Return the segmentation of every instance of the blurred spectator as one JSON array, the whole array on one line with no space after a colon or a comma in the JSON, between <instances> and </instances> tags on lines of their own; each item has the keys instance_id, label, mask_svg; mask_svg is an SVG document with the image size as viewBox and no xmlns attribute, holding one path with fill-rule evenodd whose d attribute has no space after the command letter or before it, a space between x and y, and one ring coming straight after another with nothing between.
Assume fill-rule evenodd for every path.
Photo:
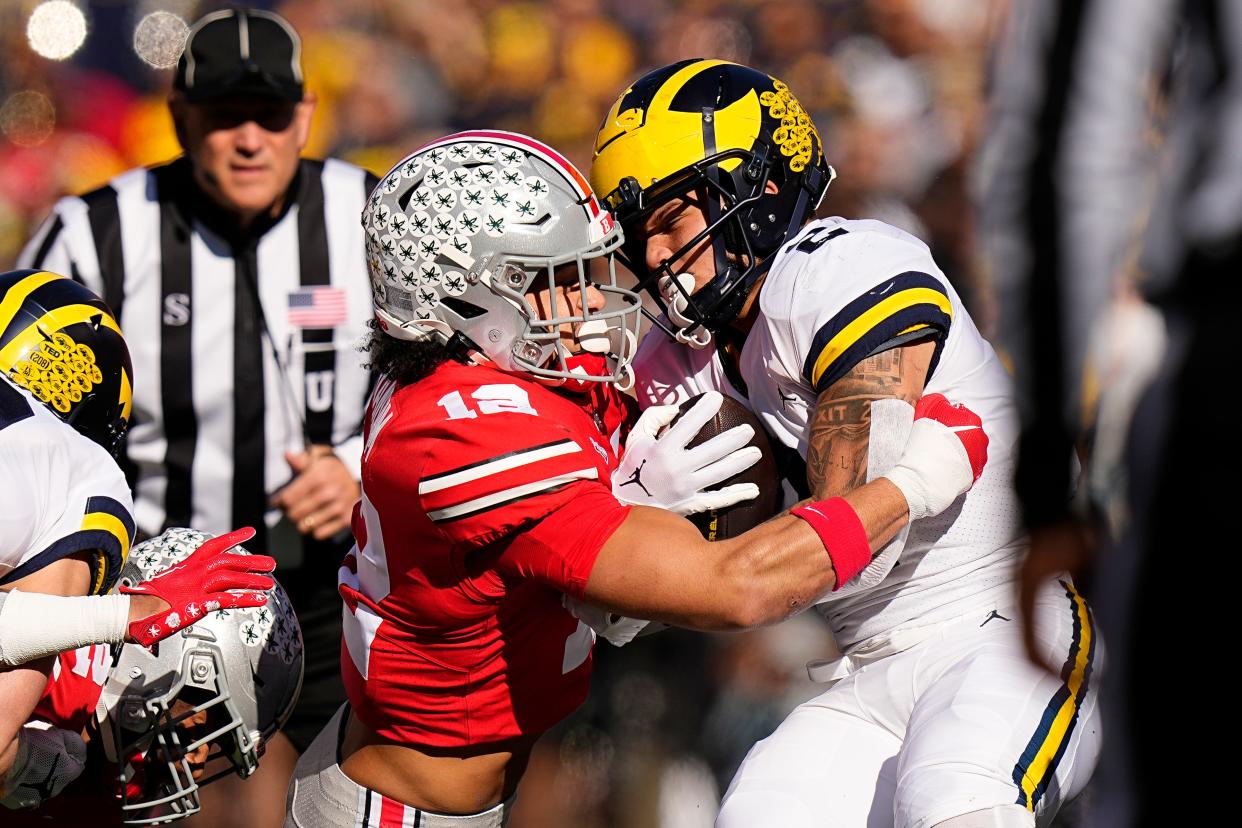
<instances>
[{"instance_id":1,"label":"blurred spectator","mask_svg":"<svg viewBox=\"0 0 1242 828\"><path fill-rule=\"evenodd\" d=\"M988 23L1005 0L849 0L778 2L755 0L558 0L541 3L511 0L377 0L353 5L317 0L290 0L275 5L303 35L307 87L319 96L320 108L307 152L316 156L335 154L377 171L385 169L427 139L457 129L486 126L513 129L550 141L584 166L599 118L630 76L681 58L708 56L764 65L795 87L824 133L830 159L849 174L834 184L834 208L855 215L876 215L928 235L938 258L958 268L959 288L972 297L980 277L967 251L972 238L960 208L964 189L960 160L971 156L982 111L982 70ZM177 154L169 123L155 123L143 112L159 111L144 94L165 84L163 70L151 70L129 97L83 109L82 81L101 73L41 60L22 39L23 19L15 7L6 7L0 94L31 88L47 96L56 111L56 134L93 126L125 166L154 163ZM66 181L58 171L59 151L49 147L38 164L51 192L34 204L0 194L0 266L12 261L17 250L5 240L4 222L32 224L59 193L81 191L107 178ZM127 20L113 10L91 22L119 29L161 3L141 3ZM91 32L112 41L118 58L132 38L127 31ZM223 4L168 1L161 5L187 14ZM131 54L124 62L129 77L138 72ZM0 153L0 173L11 163Z\"/></svg>"}]
</instances>

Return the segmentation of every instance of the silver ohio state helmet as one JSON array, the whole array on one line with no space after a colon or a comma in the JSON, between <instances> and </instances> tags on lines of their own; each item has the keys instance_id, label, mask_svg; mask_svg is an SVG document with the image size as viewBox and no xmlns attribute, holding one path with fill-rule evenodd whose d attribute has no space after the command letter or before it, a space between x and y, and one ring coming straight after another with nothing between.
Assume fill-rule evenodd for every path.
<instances>
[{"instance_id":1,"label":"silver ohio state helmet","mask_svg":"<svg viewBox=\"0 0 1242 828\"><path fill-rule=\"evenodd\" d=\"M469 350L480 352L503 370L526 372L545 379L627 382L637 340L641 301L637 294L617 286L613 252L621 243L621 229L597 200L584 176L555 150L527 136L499 131L468 131L441 138L410 155L390 170L373 192L362 215L377 319L386 334L409 341L435 337L448 344L457 334ZM577 285L585 297L588 287L596 287L608 299L603 309L566 316L542 316L527 293L546 288L553 290L559 284ZM561 342L560 326L574 324L583 350L608 357L593 374L576 364ZM607 281L592 280L589 260L603 257L607 263ZM560 265L575 265L573 278L555 273Z\"/></svg>"},{"instance_id":2,"label":"silver ohio state helmet","mask_svg":"<svg viewBox=\"0 0 1242 828\"><path fill-rule=\"evenodd\" d=\"M213 611L209 605L202 619L149 650L139 644L120 645L95 712L106 756L121 768L122 814L125 824L142 825L174 820L199 811L198 788L233 771L244 778L256 771L265 743L286 721L298 697L303 675L303 641L297 618L283 589L276 583L264 607ZM175 528L133 547L120 575L120 584L138 584L177 564L213 536L191 529ZM227 758L230 766L201 781L195 782L186 754L210 743L209 763L218 757ZM208 711L207 727L189 736L179 725L197 712ZM190 706L174 715L173 706L178 699ZM237 546L231 552L249 554Z\"/></svg>"}]
</instances>

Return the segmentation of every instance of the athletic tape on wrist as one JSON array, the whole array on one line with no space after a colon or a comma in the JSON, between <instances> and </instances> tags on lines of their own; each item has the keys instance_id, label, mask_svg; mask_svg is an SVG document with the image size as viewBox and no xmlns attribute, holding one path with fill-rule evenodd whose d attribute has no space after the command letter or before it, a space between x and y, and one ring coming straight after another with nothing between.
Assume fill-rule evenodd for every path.
<instances>
[{"instance_id":1,"label":"athletic tape on wrist","mask_svg":"<svg viewBox=\"0 0 1242 828\"><path fill-rule=\"evenodd\" d=\"M128 621L129 595L66 597L14 590L6 594L0 605L0 664L11 667L39 658L93 643L118 643L123 641Z\"/></svg>"},{"instance_id":2,"label":"athletic tape on wrist","mask_svg":"<svg viewBox=\"0 0 1242 828\"><path fill-rule=\"evenodd\" d=\"M828 554L836 576L832 592L838 590L866 567L870 562L872 553L866 530L854 509L843 498L835 497L827 500L809 503L791 510L791 514L804 520L816 531Z\"/></svg>"}]
</instances>

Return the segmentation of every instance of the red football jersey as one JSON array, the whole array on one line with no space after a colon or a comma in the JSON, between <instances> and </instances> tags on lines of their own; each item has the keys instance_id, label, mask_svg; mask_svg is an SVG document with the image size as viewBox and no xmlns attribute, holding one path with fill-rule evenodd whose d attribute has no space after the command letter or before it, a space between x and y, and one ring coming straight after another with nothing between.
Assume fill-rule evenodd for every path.
<instances>
[{"instance_id":1,"label":"red football jersey","mask_svg":"<svg viewBox=\"0 0 1242 828\"><path fill-rule=\"evenodd\" d=\"M60 653L53 667L42 697L32 714L32 718L43 720L63 729L80 734L94 713L112 663L112 657L109 645L95 644Z\"/></svg>"},{"instance_id":2,"label":"red football jersey","mask_svg":"<svg viewBox=\"0 0 1242 828\"><path fill-rule=\"evenodd\" d=\"M562 593L581 597L598 552L629 512L611 495L611 475L626 414L626 399L610 386L596 386L585 394L565 394L494 368L449 362L419 382L400 388L384 377L373 394L365 425L361 499L352 518L356 544L340 570L340 591L345 603L342 668L349 699L357 715L382 737L419 745L457 747L538 734L565 717L584 700L588 687L594 633L562 608Z\"/></svg>"}]
</instances>

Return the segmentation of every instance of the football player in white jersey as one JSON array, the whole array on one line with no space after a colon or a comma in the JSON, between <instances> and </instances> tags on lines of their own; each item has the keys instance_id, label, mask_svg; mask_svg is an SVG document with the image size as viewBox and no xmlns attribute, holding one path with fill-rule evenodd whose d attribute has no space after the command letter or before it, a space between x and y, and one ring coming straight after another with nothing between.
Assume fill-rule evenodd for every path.
<instances>
[{"instance_id":1,"label":"football player in white jersey","mask_svg":"<svg viewBox=\"0 0 1242 828\"><path fill-rule=\"evenodd\" d=\"M991 442L989 464L974 488L936 518L911 513L911 526L818 604L846 656L838 661L811 665L812 677L832 685L824 694L796 709L775 733L753 747L723 799L718 826L1029 826L1046 824L1062 802L1082 788L1095 763L1099 741L1096 689L1099 651L1088 607L1067 577L1050 582L1042 598L1041 645L1049 662L1065 665L1057 680L1026 663L1013 610L1017 569L1026 548L1011 482L1016 422L1007 375L923 242L878 220L812 219L833 176L814 125L787 85L759 71L723 61L694 59L665 66L633 82L609 111L598 134L591 180L625 228L625 260L663 311L634 360L641 405L670 404L705 390L720 390L748 404L776 439L785 477L801 498L840 496L890 467L911 424L913 403L923 394L941 393L980 414Z\"/></svg>"},{"instance_id":2,"label":"football player in white jersey","mask_svg":"<svg viewBox=\"0 0 1242 828\"><path fill-rule=\"evenodd\" d=\"M151 644L190 621L187 605L205 599L218 600L222 606L258 606L266 600L260 593L227 593L230 588L265 589L272 581L247 570L272 570L275 561L262 555L237 568L225 557L200 560L169 578L144 584L145 595L104 596L117 579L136 532L128 486L112 455L125 430L130 412L132 377L128 349L109 308L89 290L64 277L44 271L22 270L0 274L0 519L0 806L28 804L31 790L50 797L80 770L81 739L67 731L27 726L26 721L44 689L53 653L87 643L129 639Z\"/></svg>"}]
</instances>

